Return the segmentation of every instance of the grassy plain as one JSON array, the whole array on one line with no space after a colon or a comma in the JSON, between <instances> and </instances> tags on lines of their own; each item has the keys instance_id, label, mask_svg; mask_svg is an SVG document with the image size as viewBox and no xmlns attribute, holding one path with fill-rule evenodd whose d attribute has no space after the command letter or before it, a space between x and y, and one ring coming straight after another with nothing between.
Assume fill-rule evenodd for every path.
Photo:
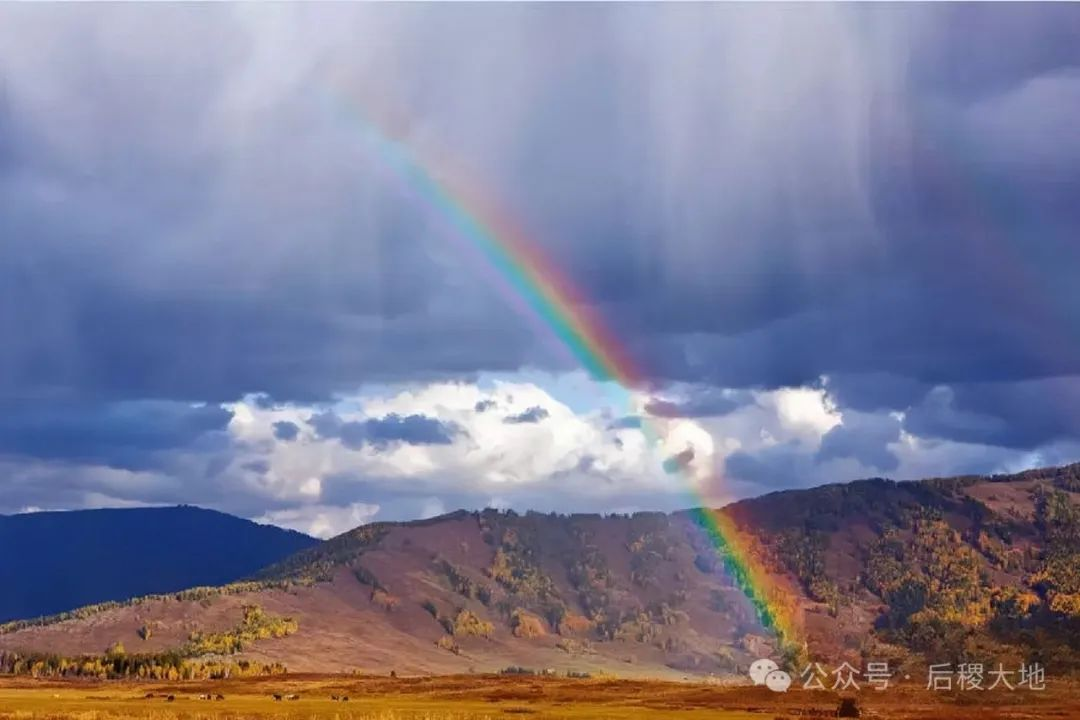
<instances>
[{"instance_id":1,"label":"grassy plain","mask_svg":"<svg viewBox=\"0 0 1080 720\"><path fill-rule=\"evenodd\" d=\"M651 681L480 676L401 678L290 675L284 678L262 678L212 682L150 683L33 680L25 678L0 678L0 720L243 720L260 718L298 720L490 720L523 717L558 720L634 720L652 718L739 720L792 720L799 718L834 716L840 697L834 692L793 690L785 694L774 694L763 688ZM977 693L932 693L916 686L891 688L883 692L864 690L856 695L865 717L886 720L1009 720L1080 717L1080 683L1050 680L1045 691L1000 691ZM274 700L273 695L300 695L298 700ZM224 696L222 700L203 700L199 695ZM331 695L348 696L348 702L331 700Z\"/></svg>"}]
</instances>

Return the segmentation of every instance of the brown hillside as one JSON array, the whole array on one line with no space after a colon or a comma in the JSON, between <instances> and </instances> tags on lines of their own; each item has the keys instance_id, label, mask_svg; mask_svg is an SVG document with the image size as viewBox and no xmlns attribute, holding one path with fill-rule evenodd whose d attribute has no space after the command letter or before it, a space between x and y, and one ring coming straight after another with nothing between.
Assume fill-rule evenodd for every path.
<instances>
[{"instance_id":1,"label":"brown hillside","mask_svg":"<svg viewBox=\"0 0 1080 720\"><path fill-rule=\"evenodd\" d=\"M13 623L0 629L0 651L44 652L70 656L101 653L119 641L131 656L195 647L261 663L282 662L292 671L434 673L497 671L509 667L672 677L741 673L754 658L769 654L797 664L807 658L909 657L928 650L961 658L991 652L1024 658L1036 655L1071 667L1078 641L1080 524L1075 502L1080 465L1004 477L974 477L906 483L874 480L773 494L724 508L796 612L807 647L781 647L758 622L750 602L725 570L725 556L709 542L694 513L605 516L459 512L426 521L367 525L303 552L265 571L252 583L142 600L32 623ZM262 626L240 630L252 605L261 609Z\"/></svg>"}]
</instances>

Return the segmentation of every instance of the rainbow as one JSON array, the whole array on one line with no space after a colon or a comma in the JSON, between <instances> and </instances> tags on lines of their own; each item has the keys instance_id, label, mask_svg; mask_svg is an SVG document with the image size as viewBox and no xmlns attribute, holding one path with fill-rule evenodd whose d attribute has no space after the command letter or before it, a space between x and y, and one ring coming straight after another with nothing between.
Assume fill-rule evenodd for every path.
<instances>
[{"instance_id":1,"label":"rainbow","mask_svg":"<svg viewBox=\"0 0 1080 720\"><path fill-rule=\"evenodd\" d=\"M559 346L596 380L615 383L625 391L646 386L647 375L631 361L631 357L593 310L585 295L541 253L538 244L530 241L522 229L464 182L448 179L452 174L439 174L419 161L410 147L385 135L360 112L351 112L352 120L358 120L366 140L418 201L436 210L453 229L452 235L484 260L484 265L517 308L557 340ZM750 601L762 625L776 634L782 645L799 644L799 635L790 596L766 570L754 552L752 540L739 532L729 515L716 509L689 478L684 478L697 506L691 515L721 557L729 577ZM641 424L648 440L655 441L657 434L648 424L646 413ZM674 472L685 473L680 466Z\"/></svg>"}]
</instances>

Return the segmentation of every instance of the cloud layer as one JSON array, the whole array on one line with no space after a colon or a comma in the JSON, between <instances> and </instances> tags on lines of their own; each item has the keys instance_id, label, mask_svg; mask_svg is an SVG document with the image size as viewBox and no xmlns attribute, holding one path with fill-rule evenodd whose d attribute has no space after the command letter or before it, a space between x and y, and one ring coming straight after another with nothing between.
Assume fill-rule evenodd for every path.
<instances>
[{"instance_id":1,"label":"cloud layer","mask_svg":"<svg viewBox=\"0 0 1080 720\"><path fill-rule=\"evenodd\" d=\"M720 470L739 492L884 473L912 476L1070 460L1078 440L1080 253L1080 135L1080 11L1070 6L642 5L638 6L124 5L120 6L10 6L0 11L0 358L0 510L130 502L197 502L323 530L378 512L404 515L483 502L598 504L592 488L610 488L606 506L675 503L662 466L689 464L695 482ZM396 175L366 137L372 125L509 217L576 287L649 381L632 402L566 398L565 385L588 386L550 331L526 314L441 212ZM492 375L522 389L511 399L481 386ZM651 448L637 426L643 417L664 431Z\"/></svg>"}]
</instances>

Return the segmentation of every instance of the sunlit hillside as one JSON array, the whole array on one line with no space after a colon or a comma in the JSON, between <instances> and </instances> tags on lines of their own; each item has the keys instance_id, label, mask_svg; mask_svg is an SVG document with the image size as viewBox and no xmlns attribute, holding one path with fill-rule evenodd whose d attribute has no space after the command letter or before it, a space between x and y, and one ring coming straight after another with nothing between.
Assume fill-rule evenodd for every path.
<instances>
[{"instance_id":1,"label":"sunlit hillside","mask_svg":"<svg viewBox=\"0 0 1080 720\"><path fill-rule=\"evenodd\" d=\"M1038 658L1059 674L1076 667L1079 642L1075 584L1080 511L1076 503L1078 466L997 477L969 477L908 483L874 480L778 493L732 505L722 511L731 524L726 548L703 530L700 513L566 516L492 511L460 512L421 522L370 524L302 552L246 582L79 611L73 615L3 625L0 646L6 667L34 652L72 658L123 646L88 673L160 675L173 663L198 664L180 673L198 677L242 661L248 674L290 671L440 673L524 671L680 678L741 675L756 657L772 656L794 668L811 659L860 662L883 657L899 667L947 657L952 663L991 657L1018 663ZM762 583L737 571L747 556L769 572L768 607L789 611L796 621L786 636L775 631L750 599ZM74 673L48 665L42 674Z\"/></svg>"}]
</instances>

